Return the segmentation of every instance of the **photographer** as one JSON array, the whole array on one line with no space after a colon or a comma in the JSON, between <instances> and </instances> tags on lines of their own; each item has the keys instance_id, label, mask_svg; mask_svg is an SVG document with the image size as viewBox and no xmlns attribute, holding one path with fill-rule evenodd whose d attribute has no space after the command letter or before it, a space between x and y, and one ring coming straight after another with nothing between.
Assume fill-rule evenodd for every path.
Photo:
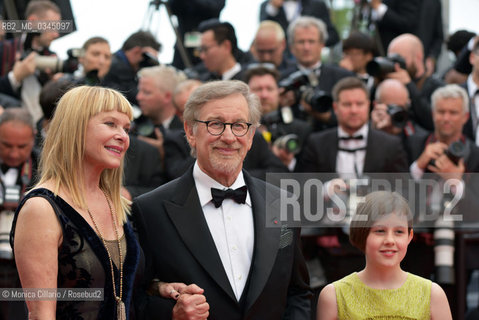
<instances>
[{"instance_id":1,"label":"photographer","mask_svg":"<svg viewBox=\"0 0 479 320\"><path fill-rule=\"evenodd\" d=\"M435 128L431 116L431 112L430 99L433 92L438 88L444 85L442 81L434 77L427 74L424 62L424 48L419 38L411 34L403 34L392 40L388 48L388 56L396 54L403 58L406 66L402 68L396 63L395 71L386 75L386 78L397 79L407 87L411 101L411 111L413 119L424 128L431 131Z\"/></svg>"},{"instance_id":2,"label":"photographer","mask_svg":"<svg viewBox=\"0 0 479 320\"><path fill-rule=\"evenodd\" d=\"M326 42L328 38L326 27L324 22L316 18L308 16L302 16L292 22L288 28L288 40L291 52L296 59L297 64L292 71L303 71L312 76L308 84L315 89L318 89L330 94L334 85L342 78L355 75L352 72L330 64L325 64L321 62L321 54ZM317 131L330 127L335 126L336 122L333 113L331 109L320 112L314 110L306 104L294 104L293 109L296 117L314 121L314 130Z\"/></svg>"},{"instance_id":3,"label":"photographer","mask_svg":"<svg viewBox=\"0 0 479 320\"><path fill-rule=\"evenodd\" d=\"M425 209L415 209L420 213L424 210L433 212L435 206L443 211L448 201L449 194L461 199L453 208L461 217L463 226L472 222L477 226L477 202L479 191L477 178L475 173L479 171L479 148L470 140L462 134L463 127L469 117L469 102L466 90L455 84L450 84L436 90L432 95L432 115L435 129L433 133L425 136L416 136L411 138L411 155L415 160L410 167L410 173L417 183L421 184L436 180L440 188L427 188L426 193L417 204ZM414 244L404 263L405 270L427 277L431 276L437 269L439 261L435 252L440 251L436 247L441 244L440 239L428 230L428 232L418 233L413 240ZM449 259L442 259L441 264L446 260L451 274L454 266L453 255L454 249L452 245ZM466 261L477 260L477 254L472 251L467 253ZM437 270L435 274L440 283L450 284L447 277L443 280ZM446 182L451 186L450 191L446 194ZM437 190L444 186L443 192ZM455 233L451 235L453 242ZM457 270L462 273L467 270ZM461 230L456 228L454 232ZM445 256L442 251L441 256Z\"/></svg>"},{"instance_id":4,"label":"photographer","mask_svg":"<svg viewBox=\"0 0 479 320\"><path fill-rule=\"evenodd\" d=\"M55 56L55 53L49 50L50 43L60 35L55 31L50 32L36 33L28 33L20 38L15 38L11 40L4 40L0 45L0 92L14 97L22 101L33 117L34 121L38 121L42 116L41 109L38 102L38 98L42 85L50 79L55 71L48 68L43 68L39 61L42 56ZM30 1L26 9L25 16L28 21L58 21L61 19L60 10L57 5L49 1Z\"/></svg>"},{"instance_id":5,"label":"photographer","mask_svg":"<svg viewBox=\"0 0 479 320\"><path fill-rule=\"evenodd\" d=\"M134 133L139 135L140 139L156 147L159 151L162 159L164 158L164 153L163 142L165 134L170 130L183 130L183 123L176 114L176 109L173 103L173 93L179 82L185 79L184 74L169 66L156 66L141 69L138 73L139 80L138 89L137 100L142 113L140 118L135 119L133 130Z\"/></svg>"},{"instance_id":6,"label":"photographer","mask_svg":"<svg viewBox=\"0 0 479 320\"><path fill-rule=\"evenodd\" d=\"M288 167L290 171L294 171L298 155L304 142L313 129L307 122L293 118L291 110L288 106L280 107L280 91L277 84L279 74L272 64L259 64L258 66L247 70L245 80L248 84L251 90L260 98L262 113L261 127L257 130L263 131L263 135L272 145L272 150L275 155L280 158L284 165Z\"/></svg>"},{"instance_id":7,"label":"photographer","mask_svg":"<svg viewBox=\"0 0 479 320\"><path fill-rule=\"evenodd\" d=\"M415 179L420 179L425 172L433 172L445 179L451 178L462 179L464 172L479 172L479 149L474 143L462 134L463 127L469 117L469 102L467 92L462 88L457 85L452 84L438 89L432 94L432 115L434 122L435 132L415 143L412 156L417 160L410 167L410 172ZM456 142L464 143L464 156L457 160L448 155L447 151L451 145ZM430 162L434 159L434 163Z\"/></svg>"},{"instance_id":8,"label":"photographer","mask_svg":"<svg viewBox=\"0 0 479 320\"><path fill-rule=\"evenodd\" d=\"M79 85L102 85L104 78L109 71L112 60L112 56L109 43L105 38L99 37L92 37L85 42L82 47L78 57L76 56L71 57L70 63L80 65L80 68L74 73L69 73L65 77Z\"/></svg>"},{"instance_id":9,"label":"photographer","mask_svg":"<svg viewBox=\"0 0 479 320\"><path fill-rule=\"evenodd\" d=\"M0 202L0 279L2 279L1 287L6 287L15 288L19 287L19 281L9 242L9 235L13 219L14 212L19 202L23 195L33 184L36 177L37 162L37 158L36 154L33 150L34 142L34 127L32 118L26 110L18 108L9 108L0 115L0 160L1 164L0 181ZM0 305L0 318L5 319L20 319L18 311L23 308L23 301L21 304L10 302L2 302Z\"/></svg>"},{"instance_id":10,"label":"photographer","mask_svg":"<svg viewBox=\"0 0 479 320\"><path fill-rule=\"evenodd\" d=\"M373 87L375 83L374 77L368 74L366 68L367 63L372 60L376 53L376 46L372 37L365 33L357 31L352 31L348 38L343 40L342 45L343 56L339 63L341 67L353 72L362 80L364 81L370 91Z\"/></svg>"},{"instance_id":11,"label":"photographer","mask_svg":"<svg viewBox=\"0 0 479 320\"><path fill-rule=\"evenodd\" d=\"M423 137L428 135L428 132L418 125L409 116L410 101L407 89L400 81L393 79L387 79L380 83L376 90L375 95L374 107L371 113L371 124L373 128L395 135L399 136L408 155L408 163L411 164L414 160L411 156L411 139L416 139L417 136Z\"/></svg>"},{"instance_id":12,"label":"photographer","mask_svg":"<svg viewBox=\"0 0 479 320\"><path fill-rule=\"evenodd\" d=\"M150 32L142 31L138 31L128 37L123 44L122 48L113 55L110 69L104 80L104 86L116 89L123 93L126 97L133 105L137 105L136 95L138 82L137 73L141 68L158 65L157 57L161 46L159 42L154 37Z\"/></svg>"}]
</instances>

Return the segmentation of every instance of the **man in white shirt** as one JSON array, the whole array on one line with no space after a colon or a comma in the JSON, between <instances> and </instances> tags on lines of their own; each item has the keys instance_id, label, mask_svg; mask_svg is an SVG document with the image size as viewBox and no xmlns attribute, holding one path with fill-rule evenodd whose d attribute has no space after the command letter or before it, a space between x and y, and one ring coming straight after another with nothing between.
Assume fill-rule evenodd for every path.
<instances>
[{"instance_id":1,"label":"man in white shirt","mask_svg":"<svg viewBox=\"0 0 479 320\"><path fill-rule=\"evenodd\" d=\"M289 316L296 319L310 319L311 292L306 268L299 244L299 230L282 226L278 220L266 218L267 207L274 210L280 196L279 190L252 177L242 169L243 161L252 144L254 132L259 123L260 107L257 97L250 92L247 85L238 81L216 81L202 85L193 92L186 105L184 115L186 136L197 161L183 176L147 194L137 198L133 206L133 216L136 221L141 244L145 254L145 272L146 288L154 277L167 282L193 283L205 290L200 293L188 294L181 292L177 301L144 295L145 312L149 315L167 319L195 314L196 319L282 319ZM279 227L266 227L272 220Z\"/></svg>"}]
</instances>

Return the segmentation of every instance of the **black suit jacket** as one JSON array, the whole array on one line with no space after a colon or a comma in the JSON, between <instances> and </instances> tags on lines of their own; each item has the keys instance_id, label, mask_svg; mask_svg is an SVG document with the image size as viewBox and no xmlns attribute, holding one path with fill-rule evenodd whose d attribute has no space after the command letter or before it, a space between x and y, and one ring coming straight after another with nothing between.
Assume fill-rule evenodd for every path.
<instances>
[{"instance_id":1,"label":"black suit jacket","mask_svg":"<svg viewBox=\"0 0 479 320\"><path fill-rule=\"evenodd\" d=\"M383 172L387 173L404 172L408 172L407 157L401 141L398 137L376 130L369 128L365 161L363 171L365 173L379 173ZM336 173L336 161L338 149L338 135L337 128L332 128L325 131L311 134L305 147L302 157L301 162L298 166L298 171L305 172L313 172Z\"/></svg>"},{"instance_id":2,"label":"black suit jacket","mask_svg":"<svg viewBox=\"0 0 479 320\"><path fill-rule=\"evenodd\" d=\"M136 137L130 135L130 145L126 153L125 159L124 176L124 185L132 197L133 198L156 188L166 182L159 153L156 148L145 142L140 140Z\"/></svg>"},{"instance_id":3,"label":"black suit jacket","mask_svg":"<svg viewBox=\"0 0 479 320\"><path fill-rule=\"evenodd\" d=\"M130 103L136 105L138 104L136 98L138 91L137 87L138 83L137 72L129 63L124 54L121 50L113 54L111 66L109 71L103 80L104 86L115 89L123 93Z\"/></svg>"},{"instance_id":4,"label":"black suit jacket","mask_svg":"<svg viewBox=\"0 0 479 320\"><path fill-rule=\"evenodd\" d=\"M469 113L469 117L466 123L463 128L463 134L473 141L475 141L475 136L474 131L472 118L474 117L478 117L479 115L476 115L475 112L474 105L473 101L469 98L469 104L470 108ZM465 89L469 97L469 91L468 87L467 82L460 85Z\"/></svg>"},{"instance_id":5,"label":"black suit jacket","mask_svg":"<svg viewBox=\"0 0 479 320\"><path fill-rule=\"evenodd\" d=\"M315 0L300 0L301 4L301 16L312 16L321 19L326 25L327 30L328 34L328 38L325 45L328 46L332 46L339 42L340 38L334 26L331 21L330 16L329 9L323 1ZM267 0L261 4L260 9L260 21L268 20L272 20L278 22L286 34L289 23L283 7L280 8L277 15L273 16L269 15L266 11L266 6L269 1Z\"/></svg>"},{"instance_id":6,"label":"black suit jacket","mask_svg":"<svg viewBox=\"0 0 479 320\"><path fill-rule=\"evenodd\" d=\"M202 288L210 307L209 320L263 319L310 319L310 300L311 294L308 284L308 274L300 248L298 229L267 228L266 207L278 205L279 190L251 176L244 172L245 181L252 200L255 236L253 257L248 282L240 304L236 299L227 277L201 208L192 173L192 166L183 176L155 190L136 199L133 205L133 214L146 260L145 277L147 285L153 277L169 282L195 283ZM175 300L145 296L142 305L146 318L170 319ZM291 241L282 244L286 236L291 236ZM274 199L271 203L267 203L267 199Z\"/></svg>"},{"instance_id":7,"label":"black suit jacket","mask_svg":"<svg viewBox=\"0 0 479 320\"><path fill-rule=\"evenodd\" d=\"M378 29L381 41L382 48L386 54L389 43L397 36L404 33L414 33L416 29L419 19L420 7L422 1L414 0L384 0L383 3L388 6L388 9L381 20L377 24Z\"/></svg>"},{"instance_id":8,"label":"black suit jacket","mask_svg":"<svg viewBox=\"0 0 479 320\"><path fill-rule=\"evenodd\" d=\"M415 33L421 40L423 44L425 57L431 56L437 59L441 51L442 45L444 39L442 13L442 5L440 0L422 0L419 21Z\"/></svg>"},{"instance_id":9,"label":"black suit jacket","mask_svg":"<svg viewBox=\"0 0 479 320\"><path fill-rule=\"evenodd\" d=\"M169 127L167 128L170 130L183 130L184 127L183 122L177 115L174 115L173 119L170 123Z\"/></svg>"}]
</instances>

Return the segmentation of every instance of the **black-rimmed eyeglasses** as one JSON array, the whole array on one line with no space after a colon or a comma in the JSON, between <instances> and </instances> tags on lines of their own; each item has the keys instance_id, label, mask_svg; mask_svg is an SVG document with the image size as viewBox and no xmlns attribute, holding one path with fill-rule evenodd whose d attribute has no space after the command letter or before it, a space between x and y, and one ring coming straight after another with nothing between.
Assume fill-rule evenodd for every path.
<instances>
[{"instance_id":1,"label":"black-rimmed eyeglasses","mask_svg":"<svg viewBox=\"0 0 479 320\"><path fill-rule=\"evenodd\" d=\"M244 136L248 131L252 123L242 122L226 123L216 120L203 121L194 119L196 120L193 121L203 123L206 125L207 130L211 135L218 136L222 135L227 125L230 125L232 132L235 136L240 137Z\"/></svg>"}]
</instances>

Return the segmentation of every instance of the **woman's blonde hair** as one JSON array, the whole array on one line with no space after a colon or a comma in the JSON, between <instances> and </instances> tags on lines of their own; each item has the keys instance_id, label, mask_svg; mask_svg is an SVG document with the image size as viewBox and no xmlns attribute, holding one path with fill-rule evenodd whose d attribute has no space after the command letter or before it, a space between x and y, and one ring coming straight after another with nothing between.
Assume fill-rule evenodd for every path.
<instances>
[{"instance_id":1,"label":"woman's blonde hair","mask_svg":"<svg viewBox=\"0 0 479 320\"><path fill-rule=\"evenodd\" d=\"M88 123L91 118L101 112L118 111L125 114L132 120L133 116L131 105L123 95L116 91L111 89L100 87L81 86L69 90L59 101L49 127L48 133L44 143L39 166L41 177L38 185L51 180L55 184L53 192L57 195L61 188L68 190L72 198L73 204L83 209L88 209L85 197L83 174L84 165L83 161L86 144L85 138ZM101 174L99 187L106 193L111 201L117 215L124 223L129 209L129 201L121 196L120 191L122 186L123 164L123 158L120 167L112 169L105 169Z\"/></svg>"}]
</instances>

